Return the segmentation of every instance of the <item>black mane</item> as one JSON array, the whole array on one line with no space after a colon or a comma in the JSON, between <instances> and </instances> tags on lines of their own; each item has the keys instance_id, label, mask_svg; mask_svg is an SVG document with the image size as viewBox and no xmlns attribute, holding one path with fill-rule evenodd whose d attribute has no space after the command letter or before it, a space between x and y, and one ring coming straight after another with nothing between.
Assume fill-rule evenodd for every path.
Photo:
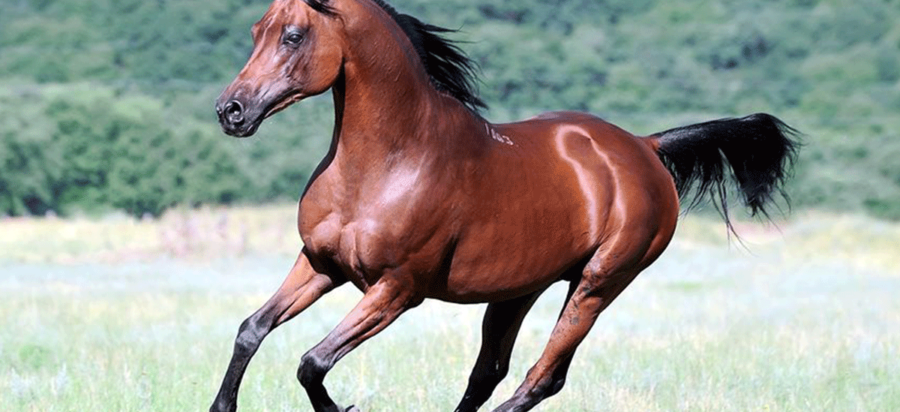
<instances>
[{"instance_id":1,"label":"black mane","mask_svg":"<svg viewBox=\"0 0 900 412\"><path fill-rule=\"evenodd\" d=\"M413 45L431 79L432 84L437 90L445 92L454 97L474 112L487 107L483 100L477 96L475 83L477 66L453 41L446 38L440 34L456 31L424 23L411 15L398 13L394 8L382 0L372 0L391 16L394 21L400 26ZM330 0L303 0L311 7L318 12L329 15L334 15L336 11L328 4Z\"/></svg>"}]
</instances>

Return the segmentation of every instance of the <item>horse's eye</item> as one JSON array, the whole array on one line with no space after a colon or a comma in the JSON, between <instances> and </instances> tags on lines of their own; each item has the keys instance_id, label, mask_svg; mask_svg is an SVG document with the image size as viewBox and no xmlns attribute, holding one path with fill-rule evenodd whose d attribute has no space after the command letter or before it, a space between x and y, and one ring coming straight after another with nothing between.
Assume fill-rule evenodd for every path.
<instances>
[{"instance_id":1,"label":"horse's eye","mask_svg":"<svg viewBox=\"0 0 900 412\"><path fill-rule=\"evenodd\" d=\"M285 45L293 46L297 46L303 41L304 37L304 33L299 30L295 29L285 31L284 35L282 40Z\"/></svg>"}]
</instances>

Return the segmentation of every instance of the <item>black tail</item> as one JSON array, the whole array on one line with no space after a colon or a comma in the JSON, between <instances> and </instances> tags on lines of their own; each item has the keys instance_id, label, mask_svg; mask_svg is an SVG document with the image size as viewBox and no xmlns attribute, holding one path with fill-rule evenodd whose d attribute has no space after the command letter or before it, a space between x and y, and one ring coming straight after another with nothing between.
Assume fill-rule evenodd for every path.
<instances>
[{"instance_id":1,"label":"black tail","mask_svg":"<svg viewBox=\"0 0 900 412\"><path fill-rule=\"evenodd\" d=\"M796 158L800 144L796 139L798 132L780 120L771 115L760 113L737 119L722 119L669 130L655 135L660 145L658 154L673 176L679 196L686 200L688 210L696 206L705 198L709 198L724 217L727 225L733 231L727 209L727 192L726 165L730 165L740 194L753 215L768 216L767 207L774 203L775 194L789 200L783 186Z\"/></svg>"}]
</instances>

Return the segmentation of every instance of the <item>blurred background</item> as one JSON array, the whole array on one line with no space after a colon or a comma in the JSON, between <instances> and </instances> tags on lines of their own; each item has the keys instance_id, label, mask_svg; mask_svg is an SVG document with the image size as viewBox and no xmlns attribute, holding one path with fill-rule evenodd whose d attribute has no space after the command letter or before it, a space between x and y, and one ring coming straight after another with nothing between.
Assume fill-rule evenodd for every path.
<instances>
[{"instance_id":1,"label":"blurred background","mask_svg":"<svg viewBox=\"0 0 900 412\"><path fill-rule=\"evenodd\" d=\"M487 118L499 122L531 116L546 110L579 110L593 112L635 133L644 134L719 117L771 112L808 135L790 191L795 207L854 212L891 220L900 219L900 47L897 2L881 0L699 1L668 2L648 0L486 1L482 2L398 0L393 5L428 22L461 30L455 37L482 68L481 93L491 106ZM268 1L2 0L0 18L0 182L0 213L8 216L107 212L118 209L134 216L157 216L172 205L250 204L297 199L302 186L327 147L333 122L330 97L315 99L267 122L252 143L227 139L218 128L211 105L218 94L243 65L252 47L249 28L266 9Z\"/></svg>"},{"instance_id":2,"label":"blurred background","mask_svg":"<svg viewBox=\"0 0 900 412\"><path fill-rule=\"evenodd\" d=\"M768 111L804 133L804 146L788 187L793 209L774 226L738 223L746 248L728 238L724 225L709 211L686 217L669 251L602 316L572 368L571 384L541 410L843 410L900 411L900 262L900 4L893 0L542 0L392 0L397 10L460 32L451 35L481 66L480 92L490 106L485 117L496 122L512 121L550 110L586 110L639 135L717 118ZM253 139L236 140L219 132L212 101L242 67L253 45L248 31L270 2L245 0L0 0L0 320L0 404L19 410L202 410L212 398L226 363L236 327L277 286L301 246L295 227L296 203L308 177L328 147L333 120L331 95L309 99L268 120ZM481 308L428 303L346 359L329 380L335 395L371 410L451 410L477 352ZM248 373L241 410L302 410L307 401L294 379L296 363L353 305L359 293L341 290L272 335ZM495 406L513 390L546 341L564 292L553 288L528 319L511 375L490 402Z\"/></svg>"}]
</instances>

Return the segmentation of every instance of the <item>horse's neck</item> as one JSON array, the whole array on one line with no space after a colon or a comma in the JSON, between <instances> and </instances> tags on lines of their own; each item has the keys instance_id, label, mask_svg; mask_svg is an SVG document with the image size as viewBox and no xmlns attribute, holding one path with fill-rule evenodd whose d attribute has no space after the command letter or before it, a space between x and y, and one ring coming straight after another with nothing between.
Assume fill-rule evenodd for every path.
<instances>
[{"instance_id":1,"label":"horse's neck","mask_svg":"<svg viewBox=\"0 0 900 412\"><path fill-rule=\"evenodd\" d=\"M336 121L331 165L338 168L345 179L370 180L390 174L389 167L405 162L433 163L436 158L454 151L453 146L466 145L466 140L473 137L472 130L483 130L483 121L458 102L434 89L419 63L410 61L406 52L394 50L363 50L347 62L341 79L334 87ZM397 56L395 61L380 61L389 55ZM365 181L354 181L347 184L361 184ZM365 66L358 62L370 63ZM378 44L372 40L369 44Z\"/></svg>"},{"instance_id":2,"label":"horse's neck","mask_svg":"<svg viewBox=\"0 0 900 412\"><path fill-rule=\"evenodd\" d=\"M300 224L302 233L315 233L318 225L336 218L341 222L359 217L360 207L384 200L384 191L393 193L388 198L402 198L400 191L424 187L423 182L435 181L436 174L454 174L452 168L463 167L465 163L454 161L471 155L484 147L485 122L456 100L435 90L415 53L404 49L398 33L391 34L389 30L375 28L374 33L354 33L350 38L359 42L345 58L343 71L333 89L335 105L335 126L331 148L311 179L301 203ZM429 196L440 196L453 188L437 188L429 186Z\"/></svg>"},{"instance_id":3,"label":"horse's neck","mask_svg":"<svg viewBox=\"0 0 900 412\"><path fill-rule=\"evenodd\" d=\"M428 133L427 117L429 112L433 111L431 98L427 90L418 89L404 80L391 83L378 79L372 80L360 78L352 73L346 73L343 90L335 90L335 115L338 144L343 154L368 158L390 156L399 152L415 151L425 144Z\"/></svg>"}]
</instances>

